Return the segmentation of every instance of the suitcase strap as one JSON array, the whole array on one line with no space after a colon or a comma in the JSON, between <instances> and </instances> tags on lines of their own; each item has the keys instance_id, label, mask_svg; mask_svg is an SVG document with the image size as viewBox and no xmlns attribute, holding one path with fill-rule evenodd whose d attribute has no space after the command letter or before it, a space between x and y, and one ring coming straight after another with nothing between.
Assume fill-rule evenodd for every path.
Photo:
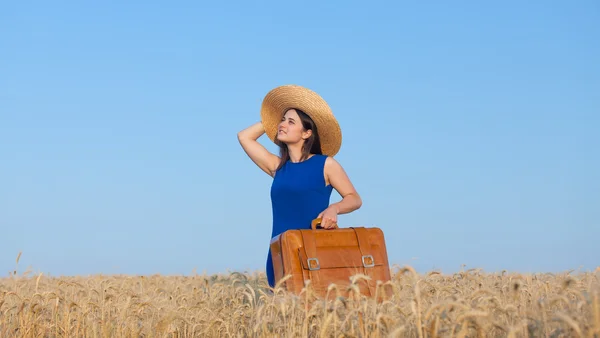
<instances>
[{"instance_id":1,"label":"suitcase strap","mask_svg":"<svg viewBox=\"0 0 600 338\"><path fill-rule=\"evenodd\" d=\"M317 256L317 252L315 240L314 235L314 230L310 230L306 231L302 230L301 233L304 248L307 258L307 262L309 270L309 275L311 280L318 280L318 272L320 269L320 265Z\"/></svg>"},{"instance_id":2,"label":"suitcase strap","mask_svg":"<svg viewBox=\"0 0 600 338\"><path fill-rule=\"evenodd\" d=\"M375 282L373 279L372 269L375 265L374 259L370 252L371 251L371 247L367 230L363 227L351 227L354 231L356 235L363 265L363 270L365 275L372 279L366 281L370 292L370 296L373 296L375 293Z\"/></svg>"}]
</instances>

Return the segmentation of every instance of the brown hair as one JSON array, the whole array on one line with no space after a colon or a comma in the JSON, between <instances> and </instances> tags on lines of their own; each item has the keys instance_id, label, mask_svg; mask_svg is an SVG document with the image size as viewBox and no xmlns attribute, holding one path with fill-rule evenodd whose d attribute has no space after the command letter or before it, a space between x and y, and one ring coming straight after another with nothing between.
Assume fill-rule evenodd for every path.
<instances>
[{"instance_id":1,"label":"brown hair","mask_svg":"<svg viewBox=\"0 0 600 338\"><path fill-rule=\"evenodd\" d=\"M316 124L314 122L306 113L299 109L294 108L290 108L296 111L302 123L304 130L312 130L311 136L307 139L305 141L302 148L302 155L300 161L307 159L310 154L322 154L318 132ZM275 138L275 143L279 146L280 150L280 156L281 160L276 170L277 171L290 159L287 145Z\"/></svg>"}]
</instances>

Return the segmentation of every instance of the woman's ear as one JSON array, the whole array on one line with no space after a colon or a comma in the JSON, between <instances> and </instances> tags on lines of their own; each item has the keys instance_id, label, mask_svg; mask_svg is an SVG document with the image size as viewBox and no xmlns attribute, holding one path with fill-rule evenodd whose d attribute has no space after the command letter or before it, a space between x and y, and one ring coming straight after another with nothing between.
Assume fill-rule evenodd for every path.
<instances>
[{"instance_id":1,"label":"woman's ear","mask_svg":"<svg viewBox=\"0 0 600 338\"><path fill-rule=\"evenodd\" d=\"M312 135L312 131L313 130L309 129L305 131L304 131L302 135L302 137L305 141L306 140Z\"/></svg>"}]
</instances>

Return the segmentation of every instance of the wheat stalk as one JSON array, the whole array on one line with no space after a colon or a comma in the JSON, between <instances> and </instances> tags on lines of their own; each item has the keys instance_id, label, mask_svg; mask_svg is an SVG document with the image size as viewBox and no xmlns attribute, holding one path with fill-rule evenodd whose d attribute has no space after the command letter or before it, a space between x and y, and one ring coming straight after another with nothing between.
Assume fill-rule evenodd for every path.
<instances>
[{"instance_id":1,"label":"wheat stalk","mask_svg":"<svg viewBox=\"0 0 600 338\"><path fill-rule=\"evenodd\" d=\"M0 280L0 336L12 336L15 332L24 337L48 336L59 337L81 336L92 337L172 336L183 337L212 336L250 336L257 337L302 336L438 337L453 336L534 336L571 335L589 337L600 334L600 282L596 272L585 273L520 275L507 272L492 274L473 269L449 275L436 271L420 275L411 267L406 266L394 273L387 286L393 289L393 297L380 302L361 294L359 287L369 276L355 275L347 290L338 285L329 285L326 299L317 299L309 281L301 295L292 295L281 286L271 289L267 286L265 275L233 273L226 275L202 276L77 276L56 278L42 275L15 278L15 274Z\"/></svg>"}]
</instances>

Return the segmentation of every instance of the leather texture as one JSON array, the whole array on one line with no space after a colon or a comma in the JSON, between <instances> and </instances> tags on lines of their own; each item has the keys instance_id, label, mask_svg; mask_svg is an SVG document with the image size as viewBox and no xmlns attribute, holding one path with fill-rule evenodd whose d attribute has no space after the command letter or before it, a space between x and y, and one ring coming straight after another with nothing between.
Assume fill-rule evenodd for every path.
<instances>
[{"instance_id":1,"label":"leather texture","mask_svg":"<svg viewBox=\"0 0 600 338\"><path fill-rule=\"evenodd\" d=\"M352 283L352 277L359 274L370 277L370 280L358 278L355 282L359 289L361 294L371 297L376 295L377 281L384 283L390 280L390 272L384 234L380 228L351 227L345 228L323 229L318 227L321 219L315 219L312 223L311 229L289 230L273 238L270 244L276 283L289 276L282 284L287 291L298 294L304 289L306 280L310 280L312 288L316 295L322 297L327 296L327 290L331 283L335 284L341 295L347 296L350 292L348 288ZM378 292L378 296L390 295L389 290L381 288Z\"/></svg>"}]
</instances>

